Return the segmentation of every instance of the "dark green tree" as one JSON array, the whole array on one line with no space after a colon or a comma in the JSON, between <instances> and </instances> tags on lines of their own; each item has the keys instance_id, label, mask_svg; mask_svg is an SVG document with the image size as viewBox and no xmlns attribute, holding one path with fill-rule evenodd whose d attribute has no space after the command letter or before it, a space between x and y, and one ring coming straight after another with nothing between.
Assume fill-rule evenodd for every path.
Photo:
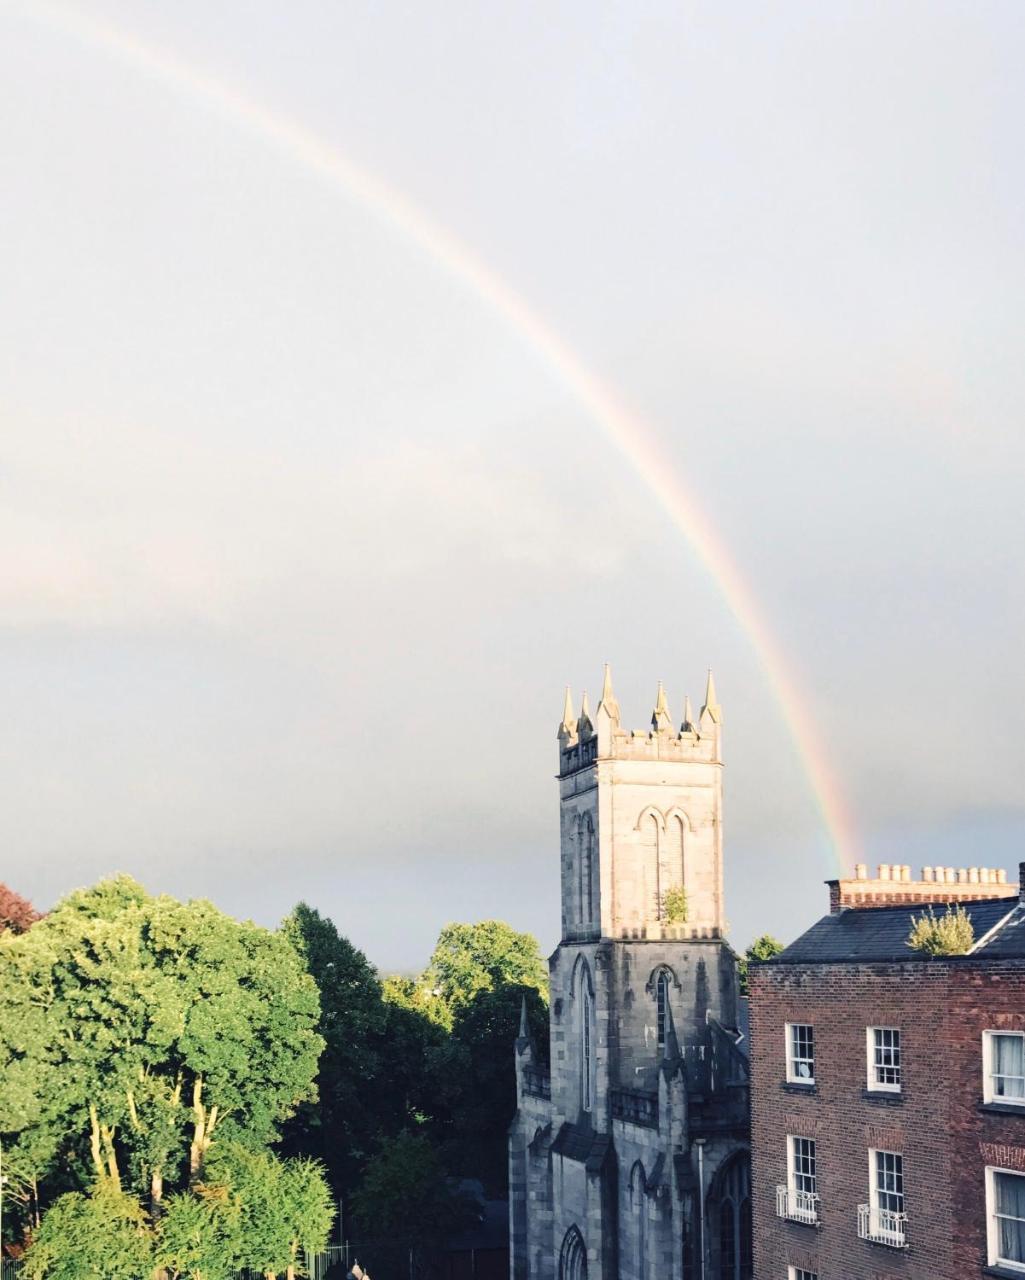
<instances>
[{"instance_id":1,"label":"dark green tree","mask_svg":"<svg viewBox=\"0 0 1025 1280\"><path fill-rule=\"evenodd\" d=\"M348 1192L382 1132L381 1078L386 1039L387 1012L378 976L362 952L341 936L333 922L302 902L282 924L282 933L293 944L317 985L320 998L319 1032L324 1042L317 1075L317 1101L304 1103L286 1126L283 1150L314 1155L325 1163L335 1189Z\"/></svg>"},{"instance_id":2,"label":"dark green tree","mask_svg":"<svg viewBox=\"0 0 1025 1280\"><path fill-rule=\"evenodd\" d=\"M749 995L748 979L750 963L767 960L781 953L784 949L784 945L772 936L766 934L759 937L746 949L744 956L738 959L738 972L741 995L745 996Z\"/></svg>"}]
</instances>

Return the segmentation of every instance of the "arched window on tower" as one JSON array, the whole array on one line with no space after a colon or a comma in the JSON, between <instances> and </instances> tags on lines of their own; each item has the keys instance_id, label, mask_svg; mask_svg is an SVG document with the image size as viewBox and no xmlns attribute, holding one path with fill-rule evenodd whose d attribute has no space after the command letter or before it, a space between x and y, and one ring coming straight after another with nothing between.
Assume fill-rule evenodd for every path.
<instances>
[{"instance_id":1,"label":"arched window on tower","mask_svg":"<svg viewBox=\"0 0 1025 1280\"><path fill-rule=\"evenodd\" d=\"M585 970L582 977L581 1026L582 1061L582 1084L581 1097L583 1110L588 1112L592 1110L593 1094L593 1071L592 1067L593 1049L593 997L589 986L588 977Z\"/></svg>"},{"instance_id":2,"label":"arched window on tower","mask_svg":"<svg viewBox=\"0 0 1025 1280\"><path fill-rule=\"evenodd\" d=\"M669 999L671 976L668 970L660 969L656 976L655 986L657 1043L659 1049L665 1048L669 1009Z\"/></svg>"},{"instance_id":3,"label":"arched window on tower","mask_svg":"<svg viewBox=\"0 0 1025 1280\"><path fill-rule=\"evenodd\" d=\"M578 908L580 924L587 929L594 925L595 837L593 821L589 813L578 820L577 833L579 866L578 871Z\"/></svg>"}]
</instances>

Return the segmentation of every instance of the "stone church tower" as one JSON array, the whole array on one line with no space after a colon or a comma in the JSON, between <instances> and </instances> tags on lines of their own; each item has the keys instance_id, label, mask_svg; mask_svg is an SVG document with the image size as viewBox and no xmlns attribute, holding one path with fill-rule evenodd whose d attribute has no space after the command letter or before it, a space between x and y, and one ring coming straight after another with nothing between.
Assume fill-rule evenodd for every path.
<instances>
[{"instance_id":1,"label":"stone church tower","mask_svg":"<svg viewBox=\"0 0 1025 1280\"><path fill-rule=\"evenodd\" d=\"M568 695L558 735L562 890L562 940L550 960L551 1014L549 1068L523 1024L515 1048L519 1108L510 1129L511 1280L751 1280L747 1045L742 1033L735 954L724 939L722 856L722 715L711 674L700 716L694 721L688 700L679 729L674 725L660 684L649 731L625 731L607 667L601 700L592 718L586 696L576 718Z\"/></svg>"}]
</instances>

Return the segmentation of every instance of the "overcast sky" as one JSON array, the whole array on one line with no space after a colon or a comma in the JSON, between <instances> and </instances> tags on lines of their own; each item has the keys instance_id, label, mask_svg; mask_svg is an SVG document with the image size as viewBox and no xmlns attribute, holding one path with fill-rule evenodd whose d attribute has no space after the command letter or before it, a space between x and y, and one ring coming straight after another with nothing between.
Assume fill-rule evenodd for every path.
<instances>
[{"instance_id":1,"label":"overcast sky","mask_svg":"<svg viewBox=\"0 0 1025 1280\"><path fill-rule=\"evenodd\" d=\"M765 929L789 940L825 910L832 847L755 649L684 537L539 353L468 285L367 206L195 94L91 43L62 12L114 29L310 131L401 193L505 278L650 427L666 466L699 501L745 575L795 676L855 822L864 859L1014 867L1025 854L1023 592L1025 7L1018 3L531 3L143 0L58 6L0 1L0 877L42 905L113 870L272 925L301 897L321 908L383 968L419 966L444 922L499 916L555 945L558 926L556 741L564 684L598 690L602 661L611 661L626 721L646 724L660 677L678 713L713 665L726 718L728 912L738 946Z\"/></svg>"}]
</instances>

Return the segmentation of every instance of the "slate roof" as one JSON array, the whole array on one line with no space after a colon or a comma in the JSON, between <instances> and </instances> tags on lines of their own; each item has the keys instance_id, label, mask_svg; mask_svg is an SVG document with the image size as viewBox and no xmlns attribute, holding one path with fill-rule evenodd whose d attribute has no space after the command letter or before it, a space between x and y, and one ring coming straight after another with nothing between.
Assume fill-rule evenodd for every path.
<instances>
[{"instance_id":1,"label":"slate roof","mask_svg":"<svg viewBox=\"0 0 1025 1280\"><path fill-rule=\"evenodd\" d=\"M598 1172L602 1167L608 1154L611 1142L610 1135L595 1132L565 1121L561 1127L552 1145L552 1152L584 1165L588 1172Z\"/></svg>"},{"instance_id":2,"label":"slate roof","mask_svg":"<svg viewBox=\"0 0 1025 1280\"><path fill-rule=\"evenodd\" d=\"M768 964L796 964L842 962L883 962L929 960L928 955L908 949L906 942L914 919L928 909L922 903L903 906L879 908L849 908L824 917ZM962 903L972 922L977 943L1000 924L993 937L970 955L980 957L1025 957L1025 910L1014 898L1000 898ZM942 913L944 906L933 906L936 915Z\"/></svg>"}]
</instances>

